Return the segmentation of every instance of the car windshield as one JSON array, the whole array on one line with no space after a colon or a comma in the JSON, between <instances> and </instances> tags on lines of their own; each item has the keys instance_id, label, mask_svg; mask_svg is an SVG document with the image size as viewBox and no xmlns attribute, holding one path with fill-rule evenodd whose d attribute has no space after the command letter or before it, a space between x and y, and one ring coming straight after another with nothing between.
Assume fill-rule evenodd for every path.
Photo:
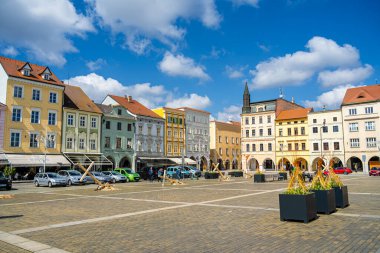
<instances>
[{"instance_id":1,"label":"car windshield","mask_svg":"<svg viewBox=\"0 0 380 253\"><path fill-rule=\"evenodd\" d=\"M93 172L91 173L95 176L101 176L101 173L99 172Z\"/></svg>"},{"instance_id":2,"label":"car windshield","mask_svg":"<svg viewBox=\"0 0 380 253\"><path fill-rule=\"evenodd\" d=\"M58 174L54 173L47 173L48 177L51 178L58 178Z\"/></svg>"},{"instance_id":3,"label":"car windshield","mask_svg":"<svg viewBox=\"0 0 380 253\"><path fill-rule=\"evenodd\" d=\"M74 176L81 176L81 174L79 172L75 171L69 171L69 173L68 171L69 175Z\"/></svg>"},{"instance_id":4,"label":"car windshield","mask_svg":"<svg viewBox=\"0 0 380 253\"><path fill-rule=\"evenodd\" d=\"M114 174L112 175L122 175L118 172L114 171L110 173Z\"/></svg>"},{"instance_id":5,"label":"car windshield","mask_svg":"<svg viewBox=\"0 0 380 253\"><path fill-rule=\"evenodd\" d=\"M130 169L126 169L126 171L128 174L132 174L134 172Z\"/></svg>"}]
</instances>

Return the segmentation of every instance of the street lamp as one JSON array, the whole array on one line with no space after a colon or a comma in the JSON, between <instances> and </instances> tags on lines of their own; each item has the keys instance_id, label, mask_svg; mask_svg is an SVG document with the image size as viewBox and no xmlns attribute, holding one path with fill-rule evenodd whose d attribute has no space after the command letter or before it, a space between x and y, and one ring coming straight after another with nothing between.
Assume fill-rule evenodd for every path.
<instances>
[{"instance_id":1,"label":"street lamp","mask_svg":"<svg viewBox=\"0 0 380 253\"><path fill-rule=\"evenodd\" d=\"M324 129L326 124L326 120L324 118L323 123L323 124L320 128L320 136L321 142L320 140L321 144L321 157L322 163L324 162L323 158L323 154L322 139L322 132Z\"/></svg>"},{"instance_id":2,"label":"street lamp","mask_svg":"<svg viewBox=\"0 0 380 253\"><path fill-rule=\"evenodd\" d=\"M47 149L48 141L50 144L50 141L54 141L54 139L55 139L53 135L48 138L47 132L47 128L45 131L45 136L40 135L40 142L43 142L44 144L44 156L43 173L47 172L46 171L46 163ZM36 137L36 140L38 140L38 137Z\"/></svg>"}]
</instances>

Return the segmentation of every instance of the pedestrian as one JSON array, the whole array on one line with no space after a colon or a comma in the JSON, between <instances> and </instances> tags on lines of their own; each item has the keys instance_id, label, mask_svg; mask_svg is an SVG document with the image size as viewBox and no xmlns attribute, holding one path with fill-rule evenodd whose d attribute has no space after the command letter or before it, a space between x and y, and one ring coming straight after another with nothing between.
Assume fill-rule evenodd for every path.
<instances>
[{"instance_id":1,"label":"pedestrian","mask_svg":"<svg viewBox=\"0 0 380 253\"><path fill-rule=\"evenodd\" d=\"M176 176L179 181L180 179L181 169L180 171L179 167L176 171Z\"/></svg>"},{"instance_id":2,"label":"pedestrian","mask_svg":"<svg viewBox=\"0 0 380 253\"><path fill-rule=\"evenodd\" d=\"M357 170L358 166L356 162L354 165L354 170L357 174Z\"/></svg>"},{"instance_id":3,"label":"pedestrian","mask_svg":"<svg viewBox=\"0 0 380 253\"><path fill-rule=\"evenodd\" d=\"M158 174L158 181L161 182L162 182L163 173L163 169L161 167L158 171L157 176Z\"/></svg>"},{"instance_id":4,"label":"pedestrian","mask_svg":"<svg viewBox=\"0 0 380 253\"><path fill-rule=\"evenodd\" d=\"M153 169L151 166L148 172L148 174L150 182L153 182L153 175L154 177Z\"/></svg>"}]
</instances>

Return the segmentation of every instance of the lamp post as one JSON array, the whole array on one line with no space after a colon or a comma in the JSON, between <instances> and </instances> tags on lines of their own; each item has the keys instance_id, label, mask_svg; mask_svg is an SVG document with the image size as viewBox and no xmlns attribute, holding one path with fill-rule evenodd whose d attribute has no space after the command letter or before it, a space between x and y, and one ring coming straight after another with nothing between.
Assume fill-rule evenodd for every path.
<instances>
[{"instance_id":1,"label":"lamp post","mask_svg":"<svg viewBox=\"0 0 380 253\"><path fill-rule=\"evenodd\" d=\"M47 150L48 142L53 141L54 141L54 136L51 136L49 139L47 133L47 129L45 129L45 136L40 135L40 141L44 143L44 158L43 169L43 173L47 172L46 171L46 162Z\"/></svg>"},{"instance_id":2,"label":"lamp post","mask_svg":"<svg viewBox=\"0 0 380 253\"><path fill-rule=\"evenodd\" d=\"M326 120L324 118L323 123L323 124L320 128L320 136L321 142L320 140L321 144L321 157L322 163L324 162L323 157L323 153L322 138L322 132L324 129L326 124Z\"/></svg>"}]
</instances>

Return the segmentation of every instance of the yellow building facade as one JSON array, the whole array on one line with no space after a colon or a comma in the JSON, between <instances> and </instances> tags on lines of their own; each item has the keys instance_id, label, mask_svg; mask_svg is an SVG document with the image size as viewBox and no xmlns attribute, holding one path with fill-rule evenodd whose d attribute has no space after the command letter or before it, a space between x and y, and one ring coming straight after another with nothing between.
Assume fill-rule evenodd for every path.
<instances>
[{"instance_id":1,"label":"yellow building facade","mask_svg":"<svg viewBox=\"0 0 380 253\"><path fill-rule=\"evenodd\" d=\"M187 152L183 149L186 147L185 138L185 113L184 111L172 108L163 107L161 108L153 109L153 111L161 117L165 119L165 142L164 148L165 150L164 155L168 157L180 157Z\"/></svg>"},{"instance_id":2,"label":"yellow building facade","mask_svg":"<svg viewBox=\"0 0 380 253\"><path fill-rule=\"evenodd\" d=\"M309 151L308 134L308 113L313 110L310 108L302 108L300 109L286 110L281 112L276 119L276 152L277 164L279 168L283 168L289 170L291 166L297 164L302 170L308 170L309 166L308 162L310 154Z\"/></svg>"}]
</instances>

